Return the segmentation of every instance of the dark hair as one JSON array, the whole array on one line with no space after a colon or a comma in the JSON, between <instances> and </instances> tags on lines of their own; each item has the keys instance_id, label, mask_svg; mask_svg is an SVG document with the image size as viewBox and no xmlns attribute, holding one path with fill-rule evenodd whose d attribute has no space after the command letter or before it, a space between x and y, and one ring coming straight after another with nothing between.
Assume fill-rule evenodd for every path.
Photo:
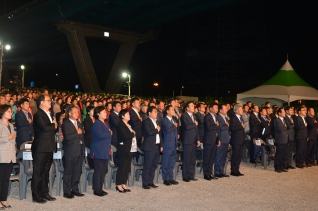
<instances>
[{"instance_id":1,"label":"dark hair","mask_svg":"<svg viewBox=\"0 0 318 211\"><path fill-rule=\"evenodd\" d=\"M117 104L121 104L120 101L113 101L112 104L112 108L116 107Z\"/></svg>"},{"instance_id":2,"label":"dark hair","mask_svg":"<svg viewBox=\"0 0 318 211\"><path fill-rule=\"evenodd\" d=\"M261 113L263 110L267 110L269 108L267 107L261 107L260 110Z\"/></svg>"},{"instance_id":3,"label":"dark hair","mask_svg":"<svg viewBox=\"0 0 318 211\"><path fill-rule=\"evenodd\" d=\"M133 98L130 100L130 104L132 104L136 101L140 99L137 98Z\"/></svg>"},{"instance_id":4,"label":"dark hair","mask_svg":"<svg viewBox=\"0 0 318 211\"><path fill-rule=\"evenodd\" d=\"M194 104L193 101L189 101L185 103L183 108L184 110L185 112L188 107L189 109L189 106L191 103Z\"/></svg>"},{"instance_id":5,"label":"dark hair","mask_svg":"<svg viewBox=\"0 0 318 211\"><path fill-rule=\"evenodd\" d=\"M45 96L47 96L51 99L49 95L40 95L37 99L36 101L38 109L40 107L41 103L41 102L45 100Z\"/></svg>"},{"instance_id":6,"label":"dark hair","mask_svg":"<svg viewBox=\"0 0 318 211\"><path fill-rule=\"evenodd\" d=\"M98 114L100 114L104 109L105 111L105 107L103 106L97 106L94 110L94 118L97 119L99 118Z\"/></svg>"},{"instance_id":7,"label":"dark hair","mask_svg":"<svg viewBox=\"0 0 318 211\"><path fill-rule=\"evenodd\" d=\"M4 104L6 105L0 105L0 118L2 118L3 114L10 109L12 109L11 106L12 105L8 105Z\"/></svg>"},{"instance_id":8,"label":"dark hair","mask_svg":"<svg viewBox=\"0 0 318 211\"><path fill-rule=\"evenodd\" d=\"M25 98L22 98L19 102L18 106L19 105L20 106L26 102L29 102L29 100Z\"/></svg>"},{"instance_id":9,"label":"dark hair","mask_svg":"<svg viewBox=\"0 0 318 211\"><path fill-rule=\"evenodd\" d=\"M63 119L65 119L69 118L69 114L74 108L78 108L76 106L72 105L70 107L69 105L66 109L65 114L65 118Z\"/></svg>"},{"instance_id":10,"label":"dark hair","mask_svg":"<svg viewBox=\"0 0 318 211\"><path fill-rule=\"evenodd\" d=\"M173 102L171 101L175 101L175 99L171 98L169 100L168 98L167 104L169 105Z\"/></svg>"},{"instance_id":11,"label":"dark hair","mask_svg":"<svg viewBox=\"0 0 318 211\"><path fill-rule=\"evenodd\" d=\"M251 109L255 109L256 105L258 108L258 105L254 104L251 106Z\"/></svg>"},{"instance_id":12,"label":"dark hair","mask_svg":"<svg viewBox=\"0 0 318 211\"><path fill-rule=\"evenodd\" d=\"M123 109L119 112L119 116L122 120L124 115L125 116L127 112L128 114L129 110L127 109Z\"/></svg>"},{"instance_id":13,"label":"dark hair","mask_svg":"<svg viewBox=\"0 0 318 211\"><path fill-rule=\"evenodd\" d=\"M156 100L156 105L159 105L162 101L164 104L164 101L162 100ZM153 102L153 101L152 100L152 102Z\"/></svg>"},{"instance_id":14,"label":"dark hair","mask_svg":"<svg viewBox=\"0 0 318 211\"><path fill-rule=\"evenodd\" d=\"M88 113L93 109L96 107L93 106L87 106L86 109L87 114Z\"/></svg>"},{"instance_id":15,"label":"dark hair","mask_svg":"<svg viewBox=\"0 0 318 211\"><path fill-rule=\"evenodd\" d=\"M219 104L218 107L219 111L222 110L223 110L223 106L227 107L226 106L225 104Z\"/></svg>"},{"instance_id":16,"label":"dark hair","mask_svg":"<svg viewBox=\"0 0 318 211\"><path fill-rule=\"evenodd\" d=\"M156 108L155 106L150 106L150 108L149 106L147 110L147 114L149 117L149 113L154 112L152 111L157 109Z\"/></svg>"},{"instance_id":17,"label":"dark hair","mask_svg":"<svg viewBox=\"0 0 318 211\"><path fill-rule=\"evenodd\" d=\"M282 113L282 112L284 109L285 108L281 107L277 109L277 114Z\"/></svg>"},{"instance_id":18,"label":"dark hair","mask_svg":"<svg viewBox=\"0 0 318 211\"><path fill-rule=\"evenodd\" d=\"M292 108L291 106L285 106L284 110L285 108L285 112L286 111Z\"/></svg>"},{"instance_id":19,"label":"dark hair","mask_svg":"<svg viewBox=\"0 0 318 211\"><path fill-rule=\"evenodd\" d=\"M202 102L198 103L197 103L196 107L198 108L202 105L204 105L204 103L200 103Z\"/></svg>"},{"instance_id":20,"label":"dark hair","mask_svg":"<svg viewBox=\"0 0 318 211\"><path fill-rule=\"evenodd\" d=\"M216 106L220 106L218 105L220 104L213 102L211 103L210 103L209 107L211 108L216 105Z\"/></svg>"}]
</instances>

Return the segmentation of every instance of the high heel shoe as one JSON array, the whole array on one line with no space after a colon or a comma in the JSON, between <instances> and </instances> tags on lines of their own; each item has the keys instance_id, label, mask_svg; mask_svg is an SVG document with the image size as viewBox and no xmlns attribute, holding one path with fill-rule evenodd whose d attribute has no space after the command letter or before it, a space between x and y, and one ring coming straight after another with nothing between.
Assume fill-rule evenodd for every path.
<instances>
[{"instance_id":1,"label":"high heel shoe","mask_svg":"<svg viewBox=\"0 0 318 211\"><path fill-rule=\"evenodd\" d=\"M125 189L121 190L120 191L116 185L116 191L120 192L121 193L125 193L127 191Z\"/></svg>"},{"instance_id":2,"label":"high heel shoe","mask_svg":"<svg viewBox=\"0 0 318 211\"><path fill-rule=\"evenodd\" d=\"M121 188L123 188L125 192L131 192L131 190L130 189L126 189L123 187Z\"/></svg>"}]
</instances>

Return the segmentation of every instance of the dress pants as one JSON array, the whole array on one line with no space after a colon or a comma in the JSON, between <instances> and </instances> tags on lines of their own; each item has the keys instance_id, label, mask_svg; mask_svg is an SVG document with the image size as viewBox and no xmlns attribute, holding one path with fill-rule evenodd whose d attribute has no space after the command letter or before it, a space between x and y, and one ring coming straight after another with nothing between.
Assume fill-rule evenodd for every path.
<instances>
[{"instance_id":1,"label":"dress pants","mask_svg":"<svg viewBox=\"0 0 318 211\"><path fill-rule=\"evenodd\" d=\"M287 152L286 162L286 166L291 166L292 164L293 158L293 154L295 147L295 141L293 140L289 140L286 148Z\"/></svg>"},{"instance_id":2,"label":"dress pants","mask_svg":"<svg viewBox=\"0 0 318 211\"><path fill-rule=\"evenodd\" d=\"M49 172L53 162L53 152L40 152L32 151L33 163L33 173L31 182L32 196L35 199L43 198L41 197L49 193L48 183L49 185Z\"/></svg>"},{"instance_id":3,"label":"dress pants","mask_svg":"<svg viewBox=\"0 0 318 211\"><path fill-rule=\"evenodd\" d=\"M202 154L203 149L200 148L202 147L198 148L197 147L196 155L196 159L201 160L203 159L203 155L202 157L203 152ZM203 143L204 137L205 136L200 136L200 140L202 144Z\"/></svg>"},{"instance_id":4,"label":"dress pants","mask_svg":"<svg viewBox=\"0 0 318 211\"><path fill-rule=\"evenodd\" d=\"M104 182L105 176L107 172L108 168L108 159L99 159L95 158L93 159L94 163L94 167L93 180L93 184L92 189L95 191L100 193L102 191L102 187Z\"/></svg>"},{"instance_id":5,"label":"dress pants","mask_svg":"<svg viewBox=\"0 0 318 211\"><path fill-rule=\"evenodd\" d=\"M162 169L162 176L163 180L173 180L173 171L175 166L176 160L176 149L171 148L171 149L164 148L163 152Z\"/></svg>"},{"instance_id":6,"label":"dress pants","mask_svg":"<svg viewBox=\"0 0 318 211\"><path fill-rule=\"evenodd\" d=\"M158 148L156 150L148 151L144 151L144 163L142 173L142 185L144 186L148 185L152 185L153 183L155 172L158 166L159 158L159 145Z\"/></svg>"},{"instance_id":7,"label":"dress pants","mask_svg":"<svg viewBox=\"0 0 318 211\"><path fill-rule=\"evenodd\" d=\"M182 177L185 179L194 178L195 172L196 154L196 143L192 143L194 144L183 144L182 159Z\"/></svg>"},{"instance_id":8,"label":"dress pants","mask_svg":"<svg viewBox=\"0 0 318 211\"><path fill-rule=\"evenodd\" d=\"M242 145L233 144L231 145L232 147L231 164L231 172L237 172L235 173L239 172L239 168L241 161L243 153L243 145L244 147L243 143Z\"/></svg>"},{"instance_id":9,"label":"dress pants","mask_svg":"<svg viewBox=\"0 0 318 211\"><path fill-rule=\"evenodd\" d=\"M10 177L13 165L13 163L11 162L9 163L0 163L0 201L7 201L8 192L9 182Z\"/></svg>"},{"instance_id":10,"label":"dress pants","mask_svg":"<svg viewBox=\"0 0 318 211\"><path fill-rule=\"evenodd\" d=\"M116 185L119 185L126 184L128 179L129 174L131 170L131 165L133 154L132 152L128 152L130 153L126 155L128 156L118 156L119 163L116 175Z\"/></svg>"},{"instance_id":11,"label":"dress pants","mask_svg":"<svg viewBox=\"0 0 318 211\"><path fill-rule=\"evenodd\" d=\"M212 169L215 161L216 151L217 145L215 144L208 144L204 143L203 156L203 170L204 176L211 176L212 174Z\"/></svg>"},{"instance_id":12,"label":"dress pants","mask_svg":"<svg viewBox=\"0 0 318 211\"><path fill-rule=\"evenodd\" d=\"M289 146L286 144L275 144L276 146L276 150L274 164L275 170L280 170L285 168L286 159L287 153L286 155L287 151L286 148Z\"/></svg>"},{"instance_id":13,"label":"dress pants","mask_svg":"<svg viewBox=\"0 0 318 211\"><path fill-rule=\"evenodd\" d=\"M216 156L214 168L214 174L216 175L221 174L225 174L224 168L225 168L226 159L228 150L228 143L223 143L218 147L216 149Z\"/></svg>"},{"instance_id":14,"label":"dress pants","mask_svg":"<svg viewBox=\"0 0 318 211\"><path fill-rule=\"evenodd\" d=\"M80 178L82 170L83 157L84 156L80 155L76 157L66 156L64 156L64 161L63 166L64 164L63 184L63 188L64 194L70 194L71 192L78 193L79 193L79 186Z\"/></svg>"},{"instance_id":15,"label":"dress pants","mask_svg":"<svg viewBox=\"0 0 318 211\"><path fill-rule=\"evenodd\" d=\"M255 136L251 136L250 146L249 150L250 158L250 163L256 162L255 161L254 154L255 148L254 150L255 144L254 146L253 139L255 138L259 138Z\"/></svg>"},{"instance_id":16,"label":"dress pants","mask_svg":"<svg viewBox=\"0 0 318 211\"><path fill-rule=\"evenodd\" d=\"M304 164L306 156L306 153L307 143L306 139L297 139L296 142L296 164Z\"/></svg>"},{"instance_id":17,"label":"dress pants","mask_svg":"<svg viewBox=\"0 0 318 211\"><path fill-rule=\"evenodd\" d=\"M307 142L306 155L306 160L305 158L306 164L313 164L315 161L315 142L317 141L309 139Z\"/></svg>"}]
</instances>

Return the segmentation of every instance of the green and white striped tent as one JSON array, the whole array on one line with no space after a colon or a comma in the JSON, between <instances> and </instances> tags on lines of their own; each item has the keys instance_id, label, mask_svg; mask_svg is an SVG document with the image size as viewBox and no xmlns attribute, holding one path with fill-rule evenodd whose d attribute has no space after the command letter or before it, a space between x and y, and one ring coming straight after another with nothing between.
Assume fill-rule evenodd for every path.
<instances>
[{"instance_id":1,"label":"green and white striped tent","mask_svg":"<svg viewBox=\"0 0 318 211\"><path fill-rule=\"evenodd\" d=\"M290 102L298 100L318 100L318 91L302 79L294 70L288 60L287 60L281 69L270 79L261 85L255 88L245 92L237 94L237 103L243 104L249 101L260 105L265 103L267 101L271 102L271 104L281 105L285 102Z\"/></svg>"}]
</instances>

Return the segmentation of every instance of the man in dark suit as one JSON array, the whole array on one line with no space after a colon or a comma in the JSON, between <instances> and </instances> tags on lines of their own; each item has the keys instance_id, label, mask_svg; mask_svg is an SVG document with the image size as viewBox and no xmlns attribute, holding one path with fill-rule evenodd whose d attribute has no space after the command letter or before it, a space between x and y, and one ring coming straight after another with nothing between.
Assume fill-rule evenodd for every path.
<instances>
[{"instance_id":1,"label":"man in dark suit","mask_svg":"<svg viewBox=\"0 0 318 211\"><path fill-rule=\"evenodd\" d=\"M307 167L309 167L316 166L315 161L315 146L317 138L317 126L318 124L314 116L315 116L315 112L313 108L311 107L308 108L308 113L305 119L306 119L307 125L307 129L308 135L306 159L305 159Z\"/></svg>"},{"instance_id":2,"label":"man in dark suit","mask_svg":"<svg viewBox=\"0 0 318 211\"><path fill-rule=\"evenodd\" d=\"M34 139L34 135L33 122L31 113L27 112L29 111L29 100L24 98L20 100L19 104L21 108L21 110L20 111L16 113L15 120L15 125L17 129L17 136L16 141L18 150L20 150L20 147L23 142L29 141L33 141Z\"/></svg>"},{"instance_id":3,"label":"man in dark suit","mask_svg":"<svg viewBox=\"0 0 318 211\"><path fill-rule=\"evenodd\" d=\"M220 103L219 108L219 113L218 117L219 127L219 141L218 146L216 150L216 155L214 171L215 176L219 178L225 177L229 177L229 176L225 174L225 169L224 171L225 166L226 158L228 150L228 146L230 142L229 122L226 115L228 110L227 109L226 105ZM235 118L235 114L234 117L232 114L232 118Z\"/></svg>"},{"instance_id":4,"label":"man in dark suit","mask_svg":"<svg viewBox=\"0 0 318 211\"><path fill-rule=\"evenodd\" d=\"M178 147L178 124L174 118L173 118L175 114L172 105L168 105L165 109L166 117L162 119L161 123L163 136L163 151L162 172L162 177L164 181L164 184L168 186L172 184L177 186L178 182L173 179L173 172L176 160L176 150Z\"/></svg>"},{"instance_id":5,"label":"man in dark suit","mask_svg":"<svg viewBox=\"0 0 318 211\"><path fill-rule=\"evenodd\" d=\"M278 118L277 117L274 121L275 136L275 140L276 150L274 163L275 171L279 173L285 172L289 172L285 169L285 165L287 156L287 152L286 148L287 148L288 139L287 126L284 119L285 117L285 111L283 107L282 107L277 110Z\"/></svg>"},{"instance_id":6,"label":"man in dark suit","mask_svg":"<svg viewBox=\"0 0 318 211\"><path fill-rule=\"evenodd\" d=\"M287 106L286 105L285 110L286 115L284 119L287 126L288 139L287 154L286 163L285 168L290 169L294 169L296 168L292 166L293 157L293 154L295 146L295 134L294 127L295 127L293 118L292 117L294 114L294 109L291 107Z\"/></svg>"},{"instance_id":7,"label":"man in dark suit","mask_svg":"<svg viewBox=\"0 0 318 211\"><path fill-rule=\"evenodd\" d=\"M267 138L271 137L271 121L267 116L267 107L262 107L260 110L261 129L261 134L260 138L265 141L266 141Z\"/></svg>"},{"instance_id":8,"label":"man in dark suit","mask_svg":"<svg viewBox=\"0 0 318 211\"><path fill-rule=\"evenodd\" d=\"M48 201L52 201L57 200L50 196L48 187L49 179L49 173L53 160L53 152L56 151L55 134L55 129L57 128L57 124L55 120L53 120L48 110L51 108L51 99L49 95L40 95L37 99L37 104L39 108L36 114L35 112L33 125L35 134L34 139L32 146L33 168L33 172L31 186L32 192L33 202L40 203L45 203L48 199Z\"/></svg>"},{"instance_id":9,"label":"man in dark suit","mask_svg":"<svg viewBox=\"0 0 318 211\"><path fill-rule=\"evenodd\" d=\"M201 103L198 103L197 106L198 111L195 115L196 119L198 122L199 139L202 141L203 141L204 135L204 121L205 111L206 109L205 104ZM202 159L202 150L204 149L198 148L197 152L196 153L196 158L200 160Z\"/></svg>"},{"instance_id":10,"label":"man in dark suit","mask_svg":"<svg viewBox=\"0 0 318 211\"><path fill-rule=\"evenodd\" d=\"M307 132L307 123L305 119L306 113L306 109L305 107L301 107L297 109L298 111L298 116L295 117L295 130L296 136L295 134L296 146L296 167L301 168L305 167L304 163L305 161L306 153L307 139L308 141Z\"/></svg>"},{"instance_id":11,"label":"man in dark suit","mask_svg":"<svg viewBox=\"0 0 318 211\"><path fill-rule=\"evenodd\" d=\"M261 121L259 118L259 107L256 105L252 105L252 113L251 113L249 118L250 132L251 139L250 144L250 163L255 163L254 152L254 146L253 139L256 138L260 138L261 136L262 129L261 126Z\"/></svg>"},{"instance_id":12,"label":"man in dark suit","mask_svg":"<svg viewBox=\"0 0 318 211\"><path fill-rule=\"evenodd\" d=\"M200 147L200 143L198 129L197 127L198 123L193 114L194 112L194 103L190 101L186 103L184 107L185 111L181 117L182 133L182 142L183 146L182 159L183 168L182 171L183 181L188 182L189 182L190 180L195 181L198 180L194 178L195 172L196 153L197 147Z\"/></svg>"},{"instance_id":13,"label":"man in dark suit","mask_svg":"<svg viewBox=\"0 0 318 211\"><path fill-rule=\"evenodd\" d=\"M218 108L218 104L214 103L211 103L209 107L209 112L204 118L204 127L203 154L203 167L204 179L209 180L213 179L217 179L212 173L212 169L215 161L216 151L217 146L220 146L218 134L219 134L219 124L217 116Z\"/></svg>"},{"instance_id":14,"label":"man in dark suit","mask_svg":"<svg viewBox=\"0 0 318 211\"><path fill-rule=\"evenodd\" d=\"M136 132L137 145L140 149L142 138L142 119L140 115L139 114L140 107L140 103L139 99L135 98L132 98L131 101L132 108L129 110L130 118L129 122L127 122L131 125L132 129Z\"/></svg>"},{"instance_id":15,"label":"man in dark suit","mask_svg":"<svg viewBox=\"0 0 318 211\"><path fill-rule=\"evenodd\" d=\"M231 166L231 175L234 176L242 176L245 174L243 174L239 171L239 167L241 162L242 155L245 138L244 125L242 116L243 112L243 107L238 104L234 106L235 117L233 115L231 119L230 117L230 126L231 138L230 143L232 147Z\"/></svg>"},{"instance_id":16,"label":"man in dark suit","mask_svg":"<svg viewBox=\"0 0 318 211\"><path fill-rule=\"evenodd\" d=\"M157 103L156 107L157 105L158 117L158 122L160 126L161 124L161 122L164 117L164 113L165 105L163 101L162 100L158 100Z\"/></svg>"},{"instance_id":17,"label":"man in dark suit","mask_svg":"<svg viewBox=\"0 0 318 211\"><path fill-rule=\"evenodd\" d=\"M121 105L119 101L114 101L112 104L112 111L110 113L109 118L108 116L110 128L112 131L113 132L112 137L111 144L116 147L117 147L117 127L119 123L121 120L119 116L119 113L121 109Z\"/></svg>"},{"instance_id":18,"label":"man in dark suit","mask_svg":"<svg viewBox=\"0 0 318 211\"><path fill-rule=\"evenodd\" d=\"M154 179L154 175L158 165L159 157L160 144L161 142L159 133L161 129L161 128L157 123L157 110L154 106L150 106L147 111L149 118L145 119L142 123L142 128L144 140L142 144L142 149L144 153L144 162L142 174L142 184L144 189L156 188L159 186L154 185L153 181Z\"/></svg>"},{"instance_id":19,"label":"man in dark suit","mask_svg":"<svg viewBox=\"0 0 318 211\"><path fill-rule=\"evenodd\" d=\"M63 141L64 157L64 168L63 185L64 197L69 199L74 198L74 195L81 197L85 195L79 192L80 178L82 169L81 170L83 160L84 138L83 133L84 129L82 124L77 121L80 117L80 113L78 108L74 106L70 106L66 112L66 117L63 122L62 126L62 130L64 139Z\"/></svg>"}]
</instances>

